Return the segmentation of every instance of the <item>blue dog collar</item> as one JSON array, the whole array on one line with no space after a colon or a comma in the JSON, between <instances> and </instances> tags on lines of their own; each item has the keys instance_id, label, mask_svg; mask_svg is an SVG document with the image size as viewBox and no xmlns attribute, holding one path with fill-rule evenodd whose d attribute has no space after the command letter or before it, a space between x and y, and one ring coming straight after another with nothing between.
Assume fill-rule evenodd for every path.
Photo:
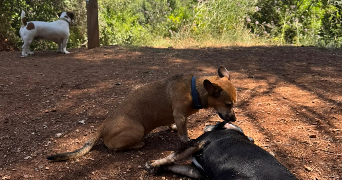
<instances>
[{"instance_id":1,"label":"blue dog collar","mask_svg":"<svg viewBox=\"0 0 342 180\"><path fill-rule=\"evenodd\" d=\"M195 77L192 77L191 88L191 95L193 100L194 108L197 109L201 109L204 107L201 104L199 97L198 92L196 88L196 81Z\"/></svg>"}]
</instances>

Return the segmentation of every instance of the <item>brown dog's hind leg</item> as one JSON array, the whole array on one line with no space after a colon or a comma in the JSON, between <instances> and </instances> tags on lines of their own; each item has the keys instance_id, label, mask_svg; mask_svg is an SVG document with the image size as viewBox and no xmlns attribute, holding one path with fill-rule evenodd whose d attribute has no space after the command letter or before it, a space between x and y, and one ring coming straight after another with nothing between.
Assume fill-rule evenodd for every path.
<instances>
[{"instance_id":1,"label":"brown dog's hind leg","mask_svg":"<svg viewBox=\"0 0 342 180\"><path fill-rule=\"evenodd\" d=\"M134 149L138 149L142 148L145 144L144 142L141 142L144 137L144 128L142 125L138 124L129 124L131 125L120 129L120 131L113 132L113 133L104 137L104 142L107 147L115 151L125 150Z\"/></svg>"},{"instance_id":2,"label":"brown dog's hind leg","mask_svg":"<svg viewBox=\"0 0 342 180\"><path fill-rule=\"evenodd\" d=\"M134 145L122 148L119 148L113 149L114 151L129 150L141 149L142 148L146 145L145 144L144 142L140 142L136 144L134 144Z\"/></svg>"}]
</instances>

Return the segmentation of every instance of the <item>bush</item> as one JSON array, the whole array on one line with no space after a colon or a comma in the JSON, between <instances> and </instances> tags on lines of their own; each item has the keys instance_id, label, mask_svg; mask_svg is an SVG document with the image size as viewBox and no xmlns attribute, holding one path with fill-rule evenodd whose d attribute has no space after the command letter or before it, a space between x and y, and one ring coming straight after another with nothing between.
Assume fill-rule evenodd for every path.
<instances>
[{"instance_id":1,"label":"bush","mask_svg":"<svg viewBox=\"0 0 342 180\"><path fill-rule=\"evenodd\" d=\"M250 14L249 22L247 22L248 27L252 28L253 32L261 36L268 35L276 42L282 44L311 45L320 45L334 47L341 47L341 35L342 37L341 28L341 5L340 1L336 1L330 2L331 1L308 0L289 0L285 1L265 0L257 3L254 12Z\"/></svg>"},{"instance_id":2,"label":"bush","mask_svg":"<svg viewBox=\"0 0 342 180\"><path fill-rule=\"evenodd\" d=\"M153 45L162 39L176 42L180 40L201 42L205 41L234 43L239 42L243 44L255 44L263 41L280 44L311 45L320 45L328 47L342 47L341 13L342 5L341 1L316 0L288 0L284 1L268 0L258 1L240 0L122 0L99 0L99 17L100 45ZM71 11L75 14L76 20L74 25L70 27L71 31L68 47L79 47L87 41L86 24L86 9L84 0L64 0L60 1L54 0L47 0L43 3L39 0L19 0L15 1L3 0L0 7L1 16L0 33L7 39L20 47L22 43L19 37L20 19L21 8L26 11L28 19L46 21L52 21L57 19L57 13L66 10ZM42 49L56 49L56 44L45 41L33 42L33 48Z\"/></svg>"},{"instance_id":3,"label":"bush","mask_svg":"<svg viewBox=\"0 0 342 180\"><path fill-rule=\"evenodd\" d=\"M138 12L138 5L142 5L142 2L138 3L124 0L119 1L103 0L100 4L100 41L101 45L108 45L127 44L132 45L143 44L147 42L151 37L151 36L148 30L149 25L145 23L146 20L142 12Z\"/></svg>"},{"instance_id":4,"label":"bush","mask_svg":"<svg viewBox=\"0 0 342 180\"><path fill-rule=\"evenodd\" d=\"M319 34L321 37L321 42L320 40L321 45L328 47L342 47L342 16L341 18L342 12L342 1L335 1L327 3L325 6L325 11L326 11L322 19L322 27L320 30Z\"/></svg>"}]
</instances>

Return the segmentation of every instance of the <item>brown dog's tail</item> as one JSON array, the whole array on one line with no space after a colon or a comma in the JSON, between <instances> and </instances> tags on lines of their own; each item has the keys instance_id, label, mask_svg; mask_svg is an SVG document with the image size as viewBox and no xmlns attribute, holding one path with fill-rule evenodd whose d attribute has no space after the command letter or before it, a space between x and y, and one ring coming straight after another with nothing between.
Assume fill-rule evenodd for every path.
<instances>
[{"instance_id":1,"label":"brown dog's tail","mask_svg":"<svg viewBox=\"0 0 342 180\"><path fill-rule=\"evenodd\" d=\"M84 155L88 153L94 145L99 138L100 140L101 134L101 130L98 130L91 138L91 139L86 142L83 147L72 152L68 152L54 155L48 156L47 159L53 161L64 161L69 159L73 159Z\"/></svg>"},{"instance_id":2,"label":"brown dog's tail","mask_svg":"<svg viewBox=\"0 0 342 180\"><path fill-rule=\"evenodd\" d=\"M26 15L25 17L25 12L26 11L22 10L21 15L21 22L23 26L26 26L27 24Z\"/></svg>"}]
</instances>

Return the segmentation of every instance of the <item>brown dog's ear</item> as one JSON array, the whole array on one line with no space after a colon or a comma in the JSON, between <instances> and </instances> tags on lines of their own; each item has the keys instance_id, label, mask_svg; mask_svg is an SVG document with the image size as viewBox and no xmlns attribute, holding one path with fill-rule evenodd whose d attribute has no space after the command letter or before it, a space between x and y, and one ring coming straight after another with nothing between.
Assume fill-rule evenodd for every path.
<instances>
[{"instance_id":1,"label":"brown dog's ear","mask_svg":"<svg viewBox=\"0 0 342 180\"><path fill-rule=\"evenodd\" d=\"M60 13L62 12L58 13L58 17L60 17L62 13Z\"/></svg>"},{"instance_id":2,"label":"brown dog's ear","mask_svg":"<svg viewBox=\"0 0 342 180\"><path fill-rule=\"evenodd\" d=\"M220 94L222 90L222 88L218 85L214 83L211 83L210 81L206 79L207 80L204 80L203 84L205 88L209 95L216 97L218 97Z\"/></svg>"},{"instance_id":3,"label":"brown dog's ear","mask_svg":"<svg viewBox=\"0 0 342 180\"><path fill-rule=\"evenodd\" d=\"M224 66L220 66L218 69L218 73L219 77L224 78L222 77L227 77L229 81L230 79L230 75L228 71Z\"/></svg>"}]
</instances>

